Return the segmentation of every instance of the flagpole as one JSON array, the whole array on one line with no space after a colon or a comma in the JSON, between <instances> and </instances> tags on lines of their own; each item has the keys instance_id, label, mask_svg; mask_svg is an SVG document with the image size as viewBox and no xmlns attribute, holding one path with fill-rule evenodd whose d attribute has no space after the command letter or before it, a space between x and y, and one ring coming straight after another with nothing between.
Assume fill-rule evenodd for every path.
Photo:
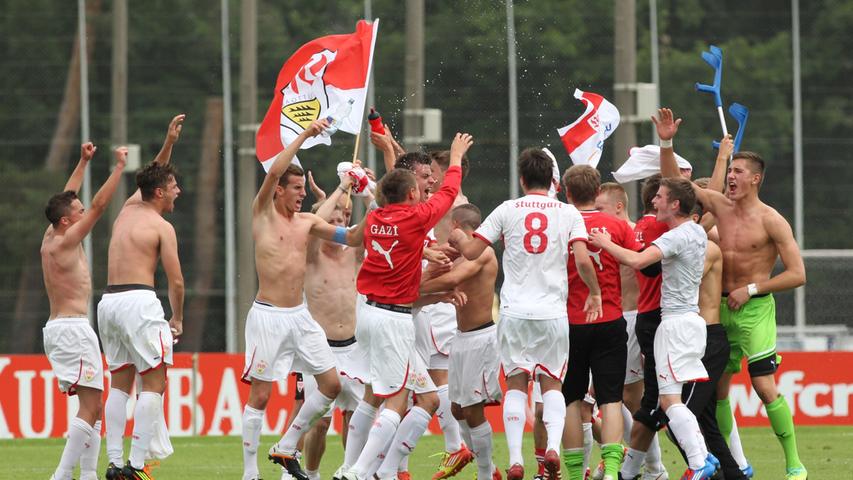
<instances>
[{"instance_id":1,"label":"flagpole","mask_svg":"<svg viewBox=\"0 0 853 480\"><path fill-rule=\"evenodd\" d=\"M509 154L509 168L510 198L517 198L519 195L519 187L518 174L516 166L517 160L519 139L518 138L518 110L517 87L516 58L516 41L514 23L514 9L512 0L506 0L507 32L507 39L508 51L507 55L509 83L509 135L510 139Z\"/></svg>"},{"instance_id":2,"label":"flagpole","mask_svg":"<svg viewBox=\"0 0 853 480\"><path fill-rule=\"evenodd\" d=\"M225 337L226 351L230 353L238 352L236 310L236 230L233 152L233 131L231 77L230 62L230 40L229 31L230 15L228 7L229 0L221 0L221 36L223 107L223 151L224 157L223 168L224 188L225 272L225 307L226 326Z\"/></svg>"},{"instance_id":3,"label":"flagpole","mask_svg":"<svg viewBox=\"0 0 853 480\"><path fill-rule=\"evenodd\" d=\"M81 144L90 141L90 123L88 69L87 24L85 0L78 0L78 13L80 80L80 90ZM81 193L83 206L88 209L91 202L91 168L85 168ZM92 234L88 233L84 238L83 245L88 264L89 272L92 272ZM90 322L94 321L93 310L93 298L91 293L88 300L88 309Z\"/></svg>"},{"instance_id":4,"label":"flagpole","mask_svg":"<svg viewBox=\"0 0 853 480\"><path fill-rule=\"evenodd\" d=\"M360 136L361 132L359 132L356 136L354 149L353 154L352 163L354 167L355 164L359 146ZM349 208L351 203L351 199L352 183L351 183L347 191L345 209Z\"/></svg>"}]
</instances>

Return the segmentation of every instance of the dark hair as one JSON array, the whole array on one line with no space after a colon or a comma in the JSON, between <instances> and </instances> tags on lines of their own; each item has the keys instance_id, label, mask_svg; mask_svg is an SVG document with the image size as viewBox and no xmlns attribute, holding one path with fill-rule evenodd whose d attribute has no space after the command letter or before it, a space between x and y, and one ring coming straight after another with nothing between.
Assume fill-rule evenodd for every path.
<instances>
[{"instance_id":1,"label":"dark hair","mask_svg":"<svg viewBox=\"0 0 853 480\"><path fill-rule=\"evenodd\" d=\"M444 150L442 151L436 151L430 152L430 158L437 163L443 172L449 168L450 162L450 150ZM462 180L464 180L467 176L469 169L469 161L467 155L463 154L461 161Z\"/></svg>"},{"instance_id":2,"label":"dark hair","mask_svg":"<svg viewBox=\"0 0 853 480\"><path fill-rule=\"evenodd\" d=\"M473 230L480 226L482 219L482 215L479 208L472 204L468 203L469 204L463 204L456 207L452 210L452 220L457 222L463 226Z\"/></svg>"},{"instance_id":3,"label":"dark hair","mask_svg":"<svg viewBox=\"0 0 853 480\"><path fill-rule=\"evenodd\" d=\"M407 152L398 158L394 166L395 169L400 168L406 169L414 172L418 164L427 165L431 165L432 160L429 155L421 151L416 151L412 152Z\"/></svg>"},{"instance_id":4,"label":"dark hair","mask_svg":"<svg viewBox=\"0 0 853 480\"><path fill-rule=\"evenodd\" d=\"M142 200L147 201L153 198L155 189L159 188L165 189L170 179L177 177L177 169L171 164L160 164L152 161L136 174L136 183L141 192Z\"/></svg>"},{"instance_id":5,"label":"dark hair","mask_svg":"<svg viewBox=\"0 0 853 480\"><path fill-rule=\"evenodd\" d=\"M643 203L644 214L655 210L653 203L653 200L659 189L662 177L660 173L647 178L643 183L641 191L641 196Z\"/></svg>"},{"instance_id":6,"label":"dark hair","mask_svg":"<svg viewBox=\"0 0 853 480\"><path fill-rule=\"evenodd\" d=\"M521 152L518 159L518 165L519 175L524 182L527 189L549 189L553 178L553 162L541 149L535 148L528 148Z\"/></svg>"},{"instance_id":7,"label":"dark hair","mask_svg":"<svg viewBox=\"0 0 853 480\"><path fill-rule=\"evenodd\" d=\"M45 209L45 214L50 223L54 226L57 226L61 218L69 214L69 210L71 205L74 200L79 198L76 192L69 190L53 195L49 200Z\"/></svg>"},{"instance_id":8,"label":"dark hair","mask_svg":"<svg viewBox=\"0 0 853 480\"><path fill-rule=\"evenodd\" d=\"M566 170L562 180L573 203L578 204L584 204L594 202L599 190L601 184L600 179L600 173L594 168L588 165L574 165Z\"/></svg>"},{"instance_id":9,"label":"dark hair","mask_svg":"<svg viewBox=\"0 0 853 480\"><path fill-rule=\"evenodd\" d=\"M609 196L616 196L618 201L622 202L625 209L629 208L628 207L628 196L623 186L615 182L606 182L600 185L600 194L606 194Z\"/></svg>"},{"instance_id":10,"label":"dark hair","mask_svg":"<svg viewBox=\"0 0 853 480\"><path fill-rule=\"evenodd\" d=\"M280 178L278 184L283 187L287 186L289 182L289 178L292 176L304 177L304 170L299 166L291 163Z\"/></svg>"},{"instance_id":11,"label":"dark hair","mask_svg":"<svg viewBox=\"0 0 853 480\"><path fill-rule=\"evenodd\" d=\"M704 214L704 208L701 202L697 199L690 213L690 215L698 215L699 219L701 220L701 219Z\"/></svg>"},{"instance_id":12,"label":"dark hair","mask_svg":"<svg viewBox=\"0 0 853 480\"><path fill-rule=\"evenodd\" d=\"M760 155L754 152L746 151L741 151L733 155L732 161L740 159L746 160L752 172L760 175L759 189L763 185L766 167L765 162Z\"/></svg>"},{"instance_id":13,"label":"dark hair","mask_svg":"<svg viewBox=\"0 0 853 480\"><path fill-rule=\"evenodd\" d=\"M692 184L688 179L680 178L665 178L661 180L660 185L666 187L668 190L667 202L670 203L679 200L679 215L689 217L696 203L696 196Z\"/></svg>"},{"instance_id":14,"label":"dark hair","mask_svg":"<svg viewBox=\"0 0 853 480\"><path fill-rule=\"evenodd\" d=\"M377 189L381 194L385 205L400 203L405 201L410 190L418 188L414 174L411 170L404 168L396 168L384 175L380 181Z\"/></svg>"}]
</instances>

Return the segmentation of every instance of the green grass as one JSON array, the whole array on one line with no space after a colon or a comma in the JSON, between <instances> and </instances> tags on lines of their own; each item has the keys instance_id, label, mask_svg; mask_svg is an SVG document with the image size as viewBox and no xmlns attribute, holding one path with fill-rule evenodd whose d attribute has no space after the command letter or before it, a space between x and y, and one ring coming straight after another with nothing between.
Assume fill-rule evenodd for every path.
<instances>
[{"instance_id":1,"label":"green grass","mask_svg":"<svg viewBox=\"0 0 853 480\"><path fill-rule=\"evenodd\" d=\"M240 479L242 474L242 457L241 442L238 437L182 437L173 439L175 454L152 473L159 480L179 479L184 480L219 478ZM810 479L853 479L853 427L798 427L797 432L801 458L809 470ZM41 440L0 440L0 479L48 479L57 465L64 443L62 439ZM755 469L755 480L784 479L784 461L781 448L768 427L740 429L747 455ZM430 479L439 459L428 456L443 449L442 436L430 436L422 439L410 460L410 470L415 480ZM343 458L339 437L329 437L328 448L321 467L321 477L328 480ZM665 464L672 479L678 479L684 469L684 464L669 441L661 439ZM503 434L495 434L495 458L499 467L506 468L507 453ZM260 464L262 475L268 480L278 480L279 468L266 461L264 454ZM532 437L528 434L525 438L525 458L529 478L535 465L532 455ZM466 468L457 478L472 479L476 469L473 465ZM276 437L263 437L262 452L274 441ZM104 471L106 461L102 445L100 474Z\"/></svg>"}]
</instances>

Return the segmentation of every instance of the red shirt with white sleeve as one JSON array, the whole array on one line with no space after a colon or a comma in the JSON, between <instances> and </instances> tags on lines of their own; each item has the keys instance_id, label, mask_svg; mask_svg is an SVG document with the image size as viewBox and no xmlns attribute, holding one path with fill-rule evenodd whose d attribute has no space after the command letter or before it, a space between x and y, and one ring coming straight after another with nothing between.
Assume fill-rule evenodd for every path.
<instances>
[{"instance_id":1,"label":"red shirt with white sleeve","mask_svg":"<svg viewBox=\"0 0 853 480\"><path fill-rule=\"evenodd\" d=\"M636 276L639 288L638 305L638 313L644 313L660 308L662 276L658 275L650 278L637 270ZM656 239L669 230L668 226L663 222L659 222L654 214L646 214L638 220L634 228L636 239L643 249L648 248L652 243Z\"/></svg>"}]
</instances>

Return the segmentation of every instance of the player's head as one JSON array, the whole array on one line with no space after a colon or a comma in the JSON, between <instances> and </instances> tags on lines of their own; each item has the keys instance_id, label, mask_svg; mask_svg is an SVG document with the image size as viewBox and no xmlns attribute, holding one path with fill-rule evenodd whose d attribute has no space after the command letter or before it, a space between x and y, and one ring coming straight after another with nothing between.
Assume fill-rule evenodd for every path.
<instances>
[{"instance_id":1,"label":"player's head","mask_svg":"<svg viewBox=\"0 0 853 480\"><path fill-rule=\"evenodd\" d=\"M662 176L661 174L655 174L645 180L641 190L641 195L643 203L643 214L649 214L655 212L654 202L653 201L658 192Z\"/></svg>"},{"instance_id":2,"label":"player's head","mask_svg":"<svg viewBox=\"0 0 853 480\"><path fill-rule=\"evenodd\" d=\"M399 168L408 169L415 175L420 193L420 201L427 201L436 181L433 175L431 158L424 152L417 151L415 152L408 152L401 156L394 165L395 169Z\"/></svg>"},{"instance_id":3,"label":"player's head","mask_svg":"<svg viewBox=\"0 0 853 480\"><path fill-rule=\"evenodd\" d=\"M443 181L444 175L450 164L450 150L443 150L441 151L432 151L429 155L432 161L431 166L433 176L435 180L433 191L441 187ZM462 177L463 181L467 176L469 169L469 162L467 155L463 155L461 162Z\"/></svg>"},{"instance_id":4,"label":"player's head","mask_svg":"<svg viewBox=\"0 0 853 480\"><path fill-rule=\"evenodd\" d=\"M300 212L303 201L307 194L305 187L305 178L303 169L299 165L290 164L280 178L275 190L274 199L284 210L291 213Z\"/></svg>"},{"instance_id":5,"label":"player's head","mask_svg":"<svg viewBox=\"0 0 853 480\"><path fill-rule=\"evenodd\" d=\"M602 212L613 216L620 217L626 212L628 205L628 197L624 187L617 183L613 182L606 182L601 185L598 195L595 200L595 208Z\"/></svg>"},{"instance_id":6,"label":"player's head","mask_svg":"<svg viewBox=\"0 0 853 480\"><path fill-rule=\"evenodd\" d=\"M691 211L690 216L694 222L699 223L702 218L704 214L704 208L701 202L697 199Z\"/></svg>"},{"instance_id":7,"label":"player's head","mask_svg":"<svg viewBox=\"0 0 853 480\"><path fill-rule=\"evenodd\" d=\"M54 195L49 200L45 210L45 215L50 222L54 229L71 226L82 218L85 210L75 191L65 191Z\"/></svg>"},{"instance_id":8,"label":"player's head","mask_svg":"<svg viewBox=\"0 0 853 480\"><path fill-rule=\"evenodd\" d=\"M727 184L726 195L729 199L736 200L743 198L750 194L757 195L764 181L765 163L761 156L756 153L744 151L734 154L727 173Z\"/></svg>"},{"instance_id":9,"label":"player's head","mask_svg":"<svg viewBox=\"0 0 853 480\"><path fill-rule=\"evenodd\" d=\"M518 166L519 176L522 187L525 192L532 190L547 190L552 186L553 170L553 162L544 151L538 148L528 148L521 152L518 159Z\"/></svg>"},{"instance_id":10,"label":"player's head","mask_svg":"<svg viewBox=\"0 0 853 480\"><path fill-rule=\"evenodd\" d=\"M411 170L404 168L395 168L382 177L376 189L381 192L381 196L384 201L384 205L397 204L416 204L421 201L420 190L415 175Z\"/></svg>"},{"instance_id":11,"label":"player's head","mask_svg":"<svg viewBox=\"0 0 853 480\"><path fill-rule=\"evenodd\" d=\"M333 211L328 221L331 224L337 226L348 226L348 219L346 214L343 208L340 203L336 203L334 207ZM320 207L325 203L326 199L324 199L319 201L312 205L311 210L312 213L316 214Z\"/></svg>"},{"instance_id":12,"label":"player's head","mask_svg":"<svg viewBox=\"0 0 853 480\"><path fill-rule=\"evenodd\" d=\"M657 210L657 219L662 222L668 222L680 218L689 217L693 209L696 202L696 196L690 181L681 177L677 178L665 178L660 181L660 187L653 201L655 209Z\"/></svg>"},{"instance_id":13,"label":"player's head","mask_svg":"<svg viewBox=\"0 0 853 480\"><path fill-rule=\"evenodd\" d=\"M567 169L562 179L567 197L572 204L577 205L593 205L598 194L601 183L600 173L594 168L588 165L575 165Z\"/></svg>"},{"instance_id":14,"label":"player's head","mask_svg":"<svg viewBox=\"0 0 853 480\"><path fill-rule=\"evenodd\" d=\"M452 223L454 228L459 228L467 232L472 232L480 226L482 219L482 215L480 209L474 205L469 203L460 205L454 208L451 215Z\"/></svg>"},{"instance_id":15,"label":"player's head","mask_svg":"<svg viewBox=\"0 0 853 480\"><path fill-rule=\"evenodd\" d=\"M143 201L155 203L160 207L163 212L171 212L174 208L174 203L181 191L177 183L176 178L177 171L172 164L161 164L152 162L136 173L136 184L140 191L141 195Z\"/></svg>"}]
</instances>

